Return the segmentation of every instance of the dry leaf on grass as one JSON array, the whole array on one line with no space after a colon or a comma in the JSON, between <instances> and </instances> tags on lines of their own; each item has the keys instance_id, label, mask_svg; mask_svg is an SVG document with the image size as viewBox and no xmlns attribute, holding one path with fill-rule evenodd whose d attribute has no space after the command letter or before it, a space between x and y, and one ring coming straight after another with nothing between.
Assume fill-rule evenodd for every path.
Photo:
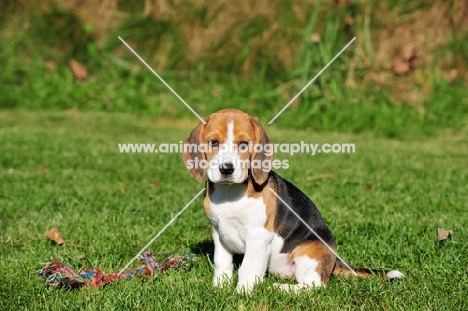
<instances>
[{"instance_id":1,"label":"dry leaf on grass","mask_svg":"<svg viewBox=\"0 0 468 311\"><path fill-rule=\"evenodd\" d=\"M453 231L451 230L446 230L442 228L438 228L438 240L441 241L447 240L449 238L453 235Z\"/></svg>"},{"instance_id":2,"label":"dry leaf on grass","mask_svg":"<svg viewBox=\"0 0 468 311\"><path fill-rule=\"evenodd\" d=\"M58 66L56 62L51 60L45 61L45 67L49 70L55 70L57 67Z\"/></svg>"},{"instance_id":3,"label":"dry leaf on grass","mask_svg":"<svg viewBox=\"0 0 468 311\"><path fill-rule=\"evenodd\" d=\"M51 229L46 231L46 235L48 239L58 244L59 245L65 245L75 247L82 248L82 246L68 243L65 243L65 241L60 233L57 228L55 228L55 227Z\"/></svg>"},{"instance_id":4,"label":"dry leaf on grass","mask_svg":"<svg viewBox=\"0 0 468 311\"><path fill-rule=\"evenodd\" d=\"M79 114L82 112L77 108L70 108L65 111L65 112L72 115Z\"/></svg>"},{"instance_id":5,"label":"dry leaf on grass","mask_svg":"<svg viewBox=\"0 0 468 311\"><path fill-rule=\"evenodd\" d=\"M403 75L407 74L410 70L413 70L419 67L420 65L421 58L417 49L415 48L409 52L405 53L401 52L397 55L394 58L392 65L393 72L398 75Z\"/></svg>"},{"instance_id":6,"label":"dry leaf on grass","mask_svg":"<svg viewBox=\"0 0 468 311\"><path fill-rule=\"evenodd\" d=\"M153 180L152 180L150 184L150 186L151 186L155 188L160 188L161 184L160 182Z\"/></svg>"},{"instance_id":7,"label":"dry leaf on grass","mask_svg":"<svg viewBox=\"0 0 468 311\"><path fill-rule=\"evenodd\" d=\"M61 235L57 228L53 228L45 232L48 239L58 244L58 245L62 245L65 244L65 241Z\"/></svg>"},{"instance_id":8,"label":"dry leaf on grass","mask_svg":"<svg viewBox=\"0 0 468 311\"><path fill-rule=\"evenodd\" d=\"M88 71L86 67L84 65L73 59L71 59L68 63L69 66L72 71L74 78L80 80L85 80L88 76Z\"/></svg>"},{"instance_id":9,"label":"dry leaf on grass","mask_svg":"<svg viewBox=\"0 0 468 311\"><path fill-rule=\"evenodd\" d=\"M372 185L369 183L366 184L366 189L365 187L366 191L370 192L372 189Z\"/></svg>"},{"instance_id":10,"label":"dry leaf on grass","mask_svg":"<svg viewBox=\"0 0 468 311\"><path fill-rule=\"evenodd\" d=\"M310 37L310 42L312 43L316 43L320 42L320 35L317 33L312 33Z\"/></svg>"},{"instance_id":11,"label":"dry leaf on grass","mask_svg":"<svg viewBox=\"0 0 468 311\"><path fill-rule=\"evenodd\" d=\"M394 58L392 66L394 73L398 75L404 75L408 73L410 69L410 65L408 61L402 57L399 56Z\"/></svg>"},{"instance_id":12,"label":"dry leaf on grass","mask_svg":"<svg viewBox=\"0 0 468 311\"><path fill-rule=\"evenodd\" d=\"M457 69L453 69L446 72L445 72L444 76L446 80L449 84L451 84L457 79L459 72Z\"/></svg>"}]
</instances>

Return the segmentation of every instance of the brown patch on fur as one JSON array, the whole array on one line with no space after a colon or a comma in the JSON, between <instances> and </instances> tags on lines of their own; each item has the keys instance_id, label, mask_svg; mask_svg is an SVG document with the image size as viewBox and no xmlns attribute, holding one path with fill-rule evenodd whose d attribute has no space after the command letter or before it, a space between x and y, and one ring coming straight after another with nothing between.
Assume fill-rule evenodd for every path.
<instances>
[{"instance_id":1,"label":"brown patch on fur","mask_svg":"<svg viewBox=\"0 0 468 311\"><path fill-rule=\"evenodd\" d=\"M203 201L204 205L204 210L207 215L212 213L211 212L210 196L213 194L214 190L214 187L208 181L206 184L205 196Z\"/></svg>"},{"instance_id":2,"label":"brown patch on fur","mask_svg":"<svg viewBox=\"0 0 468 311\"><path fill-rule=\"evenodd\" d=\"M348 277L354 275L351 270L348 269L342 262L338 261L337 262L333 271L333 274Z\"/></svg>"},{"instance_id":3,"label":"brown patch on fur","mask_svg":"<svg viewBox=\"0 0 468 311\"><path fill-rule=\"evenodd\" d=\"M254 130L255 136L254 145L262 145L262 151L258 153L254 151L252 152L250 160L253 161L259 161L263 164L259 167L251 167L251 174L255 182L259 185L264 184L268 178L271 167L271 163L273 159L273 154L267 155L265 151L265 146L271 143L265 131L261 125L257 117L251 117L250 120L251 125ZM263 163L268 163L269 169L265 171Z\"/></svg>"},{"instance_id":4,"label":"brown patch on fur","mask_svg":"<svg viewBox=\"0 0 468 311\"><path fill-rule=\"evenodd\" d=\"M267 187L272 188L276 192L278 191L276 185L269 181L265 184L260 186L256 186L252 181L249 181L247 192L247 197L258 198L262 198L266 208L266 214L267 218L264 226L268 231L273 232L277 213L277 199L271 191L268 191Z\"/></svg>"},{"instance_id":5,"label":"brown patch on fur","mask_svg":"<svg viewBox=\"0 0 468 311\"><path fill-rule=\"evenodd\" d=\"M277 214L277 199L273 194L272 192L268 191L264 191L264 198L263 196L265 207L266 205L266 213L267 219L265 225L265 227L268 231L273 232L274 230L275 222ZM276 193L276 188L275 191Z\"/></svg>"},{"instance_id":6,"label":"brown patch on fur","mask_svg":"<svg viewBox=\"0 0 468 311\"><path fill-rule=\"evenodd\" d=\"M200 122L196 128L192 131L188 139L184 141L182 157L187 168L191 174L198 182L202 182L205 176L205 170L201 166L197 164L201 161L206 159L205 154L200 152L198 148L195 149L194 147L198 147L200 144L204 144L203 138L206 124ZM207 123L209 122L210 116L208 116L203 119ZM192 165L189 164L189 161L192 161Z\"/></svg>"},{"instance_id":7,"label":"brown patch on fur","mask_svg":"<svg viewBox=\"0 0 468 311\"><path fill-rule=\"evenodd\" d=\"M293 250L289 256L289 261L294 261L294 258L300 256L306 256L319 262L316 272L321 276L321 282L326 283L331 275L335 266L336 260L335 254L332 253L322 242L318 241L305 241L298 246Z\"/></svg>"},{"instance_id":8,"label":"brown patch on fur","mask_svg":"<svg viewBox=\"0 0 468 311\"><path fill-rule=\"evenodd\" d=\"M356 273L356 275L350 270L349 269L344 263L339 260L337 260L333 272L334 275L338 275L346 277L352 276L365 277L371 277L375 275L386 278L386 275L387 271L374 271L369 269L352 266L351 267Z\"/></svg>"}]
</instances>

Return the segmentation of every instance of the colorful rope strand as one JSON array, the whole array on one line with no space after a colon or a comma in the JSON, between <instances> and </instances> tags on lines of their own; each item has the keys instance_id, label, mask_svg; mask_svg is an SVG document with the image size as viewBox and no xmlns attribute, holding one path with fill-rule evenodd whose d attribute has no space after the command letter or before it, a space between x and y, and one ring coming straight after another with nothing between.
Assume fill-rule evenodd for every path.
<instances>
[{"instance_id":1,"label":"colorful rope strand","mask_svg":"<svg viewBox=\"0 0 468 311\"><path fill-rule=\"evenodd\" d=\"M129 279L135 277L144 277L142 276L152 277L156 276L158 272L164 272L170 269L184 269L188 268L195 258L193 254L174 254L167 256L163 261L158 261L154 255L150 252L145 252L140 255L141 261L141 267L129 269L121 274L115 273L106 275L98 268L88 268L77 272L64 264L59 260L55 258L41 269L37 270L37 274L44 279L47 285L55 287L73 289L78 289L86 285L91 285L94 289L108 283L121 279Z\"/></svg>"}]
</instances>

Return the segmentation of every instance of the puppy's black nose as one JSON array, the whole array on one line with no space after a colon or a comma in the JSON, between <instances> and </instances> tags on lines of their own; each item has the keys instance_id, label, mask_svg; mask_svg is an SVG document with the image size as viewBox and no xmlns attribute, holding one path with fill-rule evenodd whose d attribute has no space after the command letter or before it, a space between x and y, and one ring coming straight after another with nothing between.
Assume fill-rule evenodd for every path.
<instances>
[{"instance_id":1,"label":"puppy's black nose","mask_svg":"<svg viewBox=\"0 0 468 311\"><path fill-rule=\"evenodd\" d=\"M229 175L233 173L234 171L234 165L231 163L222 163L219 167L219 171L224 175Z\"/></svg>"}]
</instances>

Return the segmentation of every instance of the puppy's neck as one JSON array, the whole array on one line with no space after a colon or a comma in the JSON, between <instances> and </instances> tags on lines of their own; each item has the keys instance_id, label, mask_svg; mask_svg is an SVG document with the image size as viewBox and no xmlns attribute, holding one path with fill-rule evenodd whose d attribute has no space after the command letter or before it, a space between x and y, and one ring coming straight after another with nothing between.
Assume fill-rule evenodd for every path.
<instances>
[{"instance_id":1,"label":"puppy's neck","mask_svg":"<svg viewBox=\"0 0 468 311\"><path fill-rule=\"evenodd\" d=\"M211 202L219 204L219 203L230 202L236 201L246 196L248 187L247 183L216 183L208 182L209 191L208 191Z\"/></svg>"}]
</instances>

